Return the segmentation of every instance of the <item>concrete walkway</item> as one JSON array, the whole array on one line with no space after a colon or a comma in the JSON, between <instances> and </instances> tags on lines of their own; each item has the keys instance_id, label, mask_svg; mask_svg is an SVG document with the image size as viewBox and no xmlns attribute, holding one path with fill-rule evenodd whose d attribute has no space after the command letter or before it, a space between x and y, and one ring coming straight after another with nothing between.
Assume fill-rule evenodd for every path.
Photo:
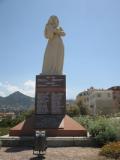
<instances>
[{"instance_id":1,"label":"concrete walkway","mask_svg":"<svg viewBox=\"0 0 120 160\"><path fill-rule=\"evenodd\" d=\"M0 151L0 160L43 160L41 159L50 160L109 160L104 157L99 156L99 152L100 150L99 148L81 147L70 147L52 148L48 148L45 155L43 157L37 158L33 155L33 151L32 148L19 147L7 148L3 147Z\"/></svg>"}]
</instances>

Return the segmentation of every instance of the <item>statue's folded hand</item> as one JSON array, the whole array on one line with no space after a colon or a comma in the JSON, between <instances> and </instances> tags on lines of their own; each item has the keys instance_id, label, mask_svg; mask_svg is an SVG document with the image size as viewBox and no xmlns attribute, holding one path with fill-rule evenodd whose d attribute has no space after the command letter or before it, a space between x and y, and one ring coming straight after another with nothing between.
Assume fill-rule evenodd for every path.
<instances>
[{"instance_id":1,"label":"statue's folded hand","mask_svg":"<svg viewBox=\"0 0 120 160\"><path fill-rule=\"evenodd\" d=\"M54 32L54 33L59 35L60 36L65 36L65 33L61 27L57 28L56 28Z\"/></svg>"}]
</instances>

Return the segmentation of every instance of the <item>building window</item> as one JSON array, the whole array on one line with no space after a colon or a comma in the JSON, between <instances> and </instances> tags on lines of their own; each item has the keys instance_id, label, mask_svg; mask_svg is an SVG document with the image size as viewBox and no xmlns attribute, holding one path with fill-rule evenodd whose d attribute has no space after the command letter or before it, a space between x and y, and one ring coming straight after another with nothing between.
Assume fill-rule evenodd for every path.
<instances>
[{"instance_id":1,"label":"building window","mask_svg":"<svg viewBox=\"0 0 120 160\"><path fill-rule=\"evenodd\" d=\"M114 101L116 98L115 94L113 97Z\"/></svg>"},{"instance_id":2,"label":"building window","mask_svg":"<svg viewBox=\"0 0 120 160\"><path fill-rule=\"evenodd\" d=\"M94 108L94 106L92 105L90 105L90 108Z\"/></svg>"},{"instance_id":3,"label":"building window","mask_svg":"<svg viewBox=\"0 0 120 160\"><path fill-rule=\"evenodd\" d=\"M101 97L101 94L99 93L96 95L99 97Z\"/></svg>"},{"instance_id":4,"label":"building window","mask_svg":"<svg viewBox=\"0 0 120 160\"><path fill-rule=\"evenodd\" d=\"M111 95L112 94L108 93L108 97L111 97Z\"/></svg>"}]
</instances>

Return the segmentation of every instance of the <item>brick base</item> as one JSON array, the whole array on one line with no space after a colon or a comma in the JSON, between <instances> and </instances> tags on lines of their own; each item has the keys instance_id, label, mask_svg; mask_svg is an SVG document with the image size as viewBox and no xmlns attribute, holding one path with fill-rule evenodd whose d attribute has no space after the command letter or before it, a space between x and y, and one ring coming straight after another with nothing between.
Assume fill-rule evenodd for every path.
<instances>
[{"instance_id":1,"label":"brick base","mask_svg":"<svg viewBox=\"0 0 120 160\"><path fill-rule=\"evenodd\" d=\"M84 127L74 120L67 115L66 114L63 118L64 124L64 128L61 128L59 127L55 129L47 129L39 128L39 130L46 130L46 133L48 137L62 136L66 137L64 136L87 136L87 131ZM36 117L32 116L31 117L24 121L20 123L14 127L10 129L9 134L11 136L34 136L35 131L34 120L35 122L35 118Z\"/></svg>"}]
</instances>

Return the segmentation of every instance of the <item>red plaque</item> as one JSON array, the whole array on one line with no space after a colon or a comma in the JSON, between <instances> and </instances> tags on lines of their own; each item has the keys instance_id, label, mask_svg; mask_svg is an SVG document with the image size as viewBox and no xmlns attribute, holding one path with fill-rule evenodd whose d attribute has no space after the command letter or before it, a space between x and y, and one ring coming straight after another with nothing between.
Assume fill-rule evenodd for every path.
<instances>
[{"instance_id":1,"label":"red plaque","mask_svg":"<svg viewBox=\"0 0 120 160\"><path fill-rule=\"evenodd\" d=\"M66 80L64 75L39 75L37 76L36 77L36 98L35 100L36 114L65 114L66 98Z\"/></svg>"}]
</instances>

